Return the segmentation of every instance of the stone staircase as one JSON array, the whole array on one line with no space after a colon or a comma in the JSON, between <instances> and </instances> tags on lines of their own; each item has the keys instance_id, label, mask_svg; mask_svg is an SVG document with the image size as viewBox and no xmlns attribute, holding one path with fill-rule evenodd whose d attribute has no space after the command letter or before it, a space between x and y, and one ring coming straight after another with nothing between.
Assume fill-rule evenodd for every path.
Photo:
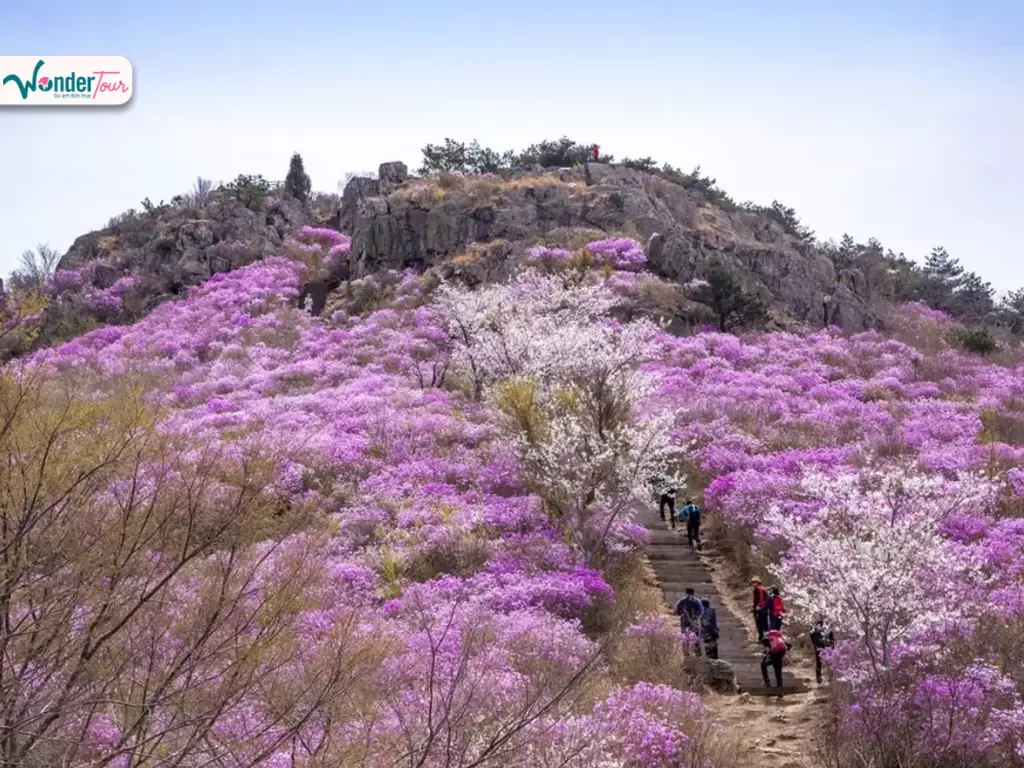
<instances>
[{"instance_id":1,"label":"stone staircase","mask_svg":"<svg viewBox=\"0 0 1024 768\"><path fill-rule=\"evenodd\" d=\"M707 598L716 611L720 631L719 658L732 664L740 694L776 696L781 692L774 685L774 673L769 669L770 688L764 686L760 670L762 648L751 636L741 619L727 608L711 578L711 574L696 551L688 545L684 525L673 532L660 518L656 509L646 507L636 510L636 521L646 527L650 535L647 554L667 603L671 608L683 596L687 587L693 587L698 598ZM783 667L783 694L803 692L807 690L802 680L793 676L788 665Z\"/></svg>"}]
</instances>

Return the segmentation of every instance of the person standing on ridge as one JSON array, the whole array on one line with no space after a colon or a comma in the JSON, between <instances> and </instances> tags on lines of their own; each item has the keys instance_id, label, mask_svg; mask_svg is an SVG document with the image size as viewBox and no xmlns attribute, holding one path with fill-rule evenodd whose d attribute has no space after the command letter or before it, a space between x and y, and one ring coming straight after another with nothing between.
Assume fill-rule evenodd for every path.
<instances>
[{"instance_id":1,"label":"person standing on ridge","mask_svg":"<svg viewBox=\"0 0 1024 768\"><path fill-rule=\"evenodd\" d=\"M695 597L693 588L686 588L684 597L677 601L675 608L675 612L680 618L681 633L685 634L690 633L696 637L694 648L696 655L700 656L701 618L704 609L700 601Z\"/></svg>"},{"instance_id":2,"label":"person standing on ridge","mask_svg":"<svg viewBox=\"0 0 1024 768\"><path fill-rule=\"evenodd\" d=\"M770 630L766 638L762 640L765 650L760 666L765 687L770 687L768 672L769 665L773 668L777 689L783 689L782 674L783 659L791 646L784 638L780 630Z\"/></svg>"},{"instance_id":3,"label":"person standing on ridge","mask_svg":"<svg viewBox=\"0 0 1024 768\"><path fill-rule=\"evenodd\" d=\"M592 159L595 163L599 161L599 150L600 148L598 144L594 144L591 151L592 153Z\"/></svg>"},{"instance_id":4,"label":"person standing on ridge","mask_svg":"<svg viewBox=\"0 0 1024 768\"><path fill-rule=\"evenodd\" d=\"M753 612L758 635L758 642L763 641L764 636L769 630L769 594L758 577L754 577L750 580L753 585Z\"/></svg>"},{"instance_id":5,"label":"person standing on ridge","mask_svg":"<svg viewBox=\"0 0 1024 768\"><path fill-rule=\"evenodd\" d=\"M815 657L815 664L816 682L820 685L822 682L822 666L821 651L824 649L834 647L835 641L834 632L825 622L824 616L819 615L810 633L810 637L814 651Z\"/></svg>"},{"instance_id":6,"label":"person standing on ridge","mask_svg":"<svg viewBox=\"0 0 1024 768\"><path fill-rule=\"evenodd\" d=\"M704 643L706 654L709 659L718 659L718 640L720 635L717 623L717 617L715 609L712 607L708 598L701 599L702 611L700 619L701 631L701 637Z\"/></svg>"},{"instance_id":7,"label":"person standing on ridge","mask_svg":"<svg viewBox=\"0 0 1024 768\"><path fill-rule=\"evenodd\" d=\"M686 504L682 509L680 515L685 515L687 523L687 534L689 546L694 546L696 541L696 547L700 550L700 536L699 532L700 528L702 511L700 507L694 504L691 500L687 500Z\"/></svg>"},{"instance_id":8,"label":"person standing on ridge","mask_svg":"<svg viewBox=\"0 0 1024 768\"><path fill-rule=\"evenodd\" d=\"M771 587L771 596L769 600L769 625L771 630L781 630L785 613L785 608L778 587Z\"/></svg>"},{"instance_id":9,"label":"person standing on ridge","mask_svg":"<svg viewBox=\"0 0 1024 768\"><path fill-rule=\"evenodd\" d=\"M665 521L665 509L668 508L670 522L673 531L676 527L675 500L677 490L673 483L662 488L659 506L659 511L662 521Z\"/></svg>"}]
</instances>

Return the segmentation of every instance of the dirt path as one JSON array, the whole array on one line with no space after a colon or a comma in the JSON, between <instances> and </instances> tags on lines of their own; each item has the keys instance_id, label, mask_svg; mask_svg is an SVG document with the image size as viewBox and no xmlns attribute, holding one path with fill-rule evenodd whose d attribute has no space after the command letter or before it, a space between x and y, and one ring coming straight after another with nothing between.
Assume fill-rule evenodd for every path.
<instances>
[{"instance_id":1,"label":"dirt path","mask_svg":"<svg viewBox=\"0 0 1024 768\"><path fill-rule=\"evenodd\" d=\"M705 698L715 717L724 726L723 737L737 745L737 768L802 768L812 765L812 741L826 703L824 692L815 689L812 663L799 651L791 651L784 672L784 696L778 696L774 688L765 688L760 671L761 646L756 643L756 630L745 604L746 588L740 584L724 560L709 552L696 553L687 543L684 527L672 532L653 508L638 509L636 519L649 530L648 557L666 601L671 608L683 595L686 587L693 587L698 597L709 599L717 612L720 631L719 657L733 665L740 695L707 694Z\"/></svg>"}]
</instances>

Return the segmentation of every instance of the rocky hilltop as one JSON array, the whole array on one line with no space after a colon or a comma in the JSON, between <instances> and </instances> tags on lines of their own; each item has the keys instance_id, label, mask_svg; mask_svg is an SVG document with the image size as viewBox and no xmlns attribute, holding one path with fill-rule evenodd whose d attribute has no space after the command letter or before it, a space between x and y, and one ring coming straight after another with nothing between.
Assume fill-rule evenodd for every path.
<instances>
[{"instance_id":1,"label":"rocky hilltop","mask_svg":"<svg viewBox=\"0 0 1024 768\"><path fill-rule=\"evenodd\" d=\"M243 176L202 196L188 195L117 216L103 229L79 237L59 261L58 270L77 272L86 301L63 297L44 311L32 348L69 338L99 324L134 322L158 304L213 276L285 251L289 238L306 225L338 231L351 237L351 250L311 285L317 312L333 303L327 298L340 284L390 270L430 270L474 284L503 280L532 246L577 249L590 240L623 236L637 240L647 252L647 268L664 281L638 307L669 321L676 331L712 322L726 329L722 312L684 286L707 278L715 268L726 273L726 290L757 306L755 314L734 311L727 330L742 330L756 314L756 326L799 331L835 324L853 332L883 325L890 299L915 299L913 293L900 294L900 276L916 269L909 260L883 253L874 240L865 247L845 238L842 245L816 243L790 209L736 204L699 173L681 174L599 162L578 162L569 167L526 165L497 173L437 172L412 176L403 162L382 163L376 177L352 177L341 195L312 194L303 203L259 177ZM98 293L129 276L133 287L110 312Z\"/></svg>"},{"instance_id":2,"label":"rocky hilltop","mask_svg":"<svg viewBox=\"0 0 1024 768\"><path fill-rule=\"evenodd\" d=\"M731 213L707 200L699 190L690 190L650 173L599 163L560 169L540 169L506 178L445 176L425 180L410 178L400 162L381 165L379 179L354 178L344 191L339 224L354 237L348 263L353 278L388 269L412 268L419 270L448 263L475 244L495 243L482 261L465 265L460 271L477 280L501 279L509 262L504 256L517 248L565 238L568 230L581 229L636 235L647 247L649 268L659 276L682 283L701 278L711 258L725 262L745 287L756 292L769 309L776 325L819 327L826 321L857 331L878 322L876 299L858 270L838 271L831 260L818 249L792 235L766 215L740 210Z\"/></svg>"}]
</instances>

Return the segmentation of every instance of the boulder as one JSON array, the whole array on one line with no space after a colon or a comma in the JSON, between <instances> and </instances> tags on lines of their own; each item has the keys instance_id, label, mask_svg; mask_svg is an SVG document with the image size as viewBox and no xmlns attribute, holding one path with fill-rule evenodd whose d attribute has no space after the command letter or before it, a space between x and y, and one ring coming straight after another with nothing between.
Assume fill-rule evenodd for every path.
<instances>
[{"instance_id":1,"label":"boulder","mask_svg":"<svg viewBox=\"0 0 1024 768\"><path fill-rule=\"evenodd\" d=\"M401 184L409 178L408 170L405 163L398 161L382 163L379 167L378 176L380 182L385 185L396 186Z\"/></svg>"},{"instance_id":2,"label":"boulder","mask_svg":"<svg viewBox=\"0 0 1024 768\"><path fill-rule=\"evenodd\" d=\"M689 656L684 659L684 670L698 679L704 684L716 691L724 693L736 693L738 689L733 665L726 661L718 659L710 659L704 656L697 657Z\"/></svg>"}]
</instances>

